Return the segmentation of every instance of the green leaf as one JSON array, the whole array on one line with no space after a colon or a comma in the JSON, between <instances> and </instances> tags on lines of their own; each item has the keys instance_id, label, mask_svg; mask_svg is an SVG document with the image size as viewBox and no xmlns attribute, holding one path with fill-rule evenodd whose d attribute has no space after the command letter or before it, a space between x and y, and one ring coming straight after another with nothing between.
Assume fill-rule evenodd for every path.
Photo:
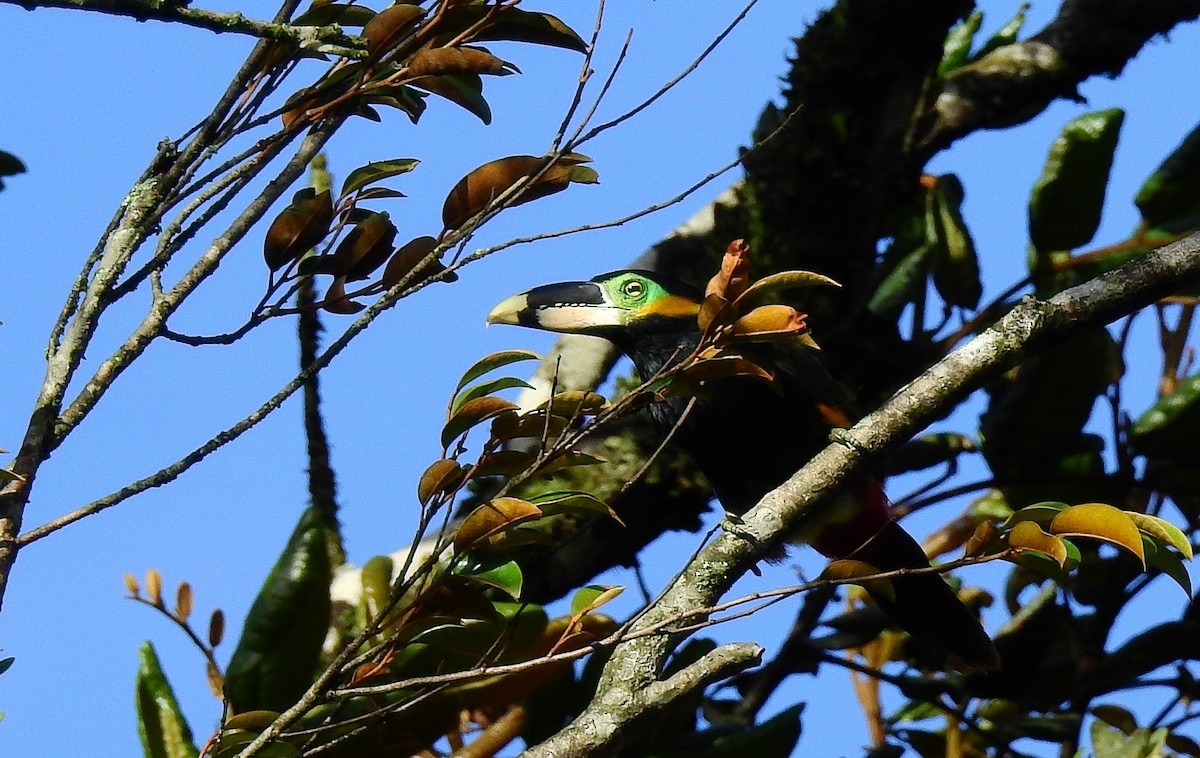
<instances>
[{"instance_id":1,"label":"green leaf","mask_svg":"<svg viewBox=\"0 0 1200 758\"><path fill-rule=\"evenodd\" d=\"M1200 225L1200 125L1197 125L1144 183L1133 200L1142 213L1142 224L1144 228L1173 234Z\"/></svg>"},{"instance_id":2,"label":"green leaf","mask_svg":"<svg viewBox=\"0 0 1200 758\"><path fill-rule=\"evenodd\" d=\"M898 316L905 306L923 296L927 276L936 251L936 245L922 244L905 253L877 287L868 304L868 309L874 314L881 316Z\"/></svg>"},{"instance_id":3,"label":"green leaf","mask_svg":"<svg viewBox=\"0 0 1200 758\"><path fill-rule=\"evenodd\" d=\"M719 732L704 740L710 745L698 751L688 751L694 758L741 758L748 755L757 758L787 758L793 754L802 732L801 715L805 707L804 702L789 707L761 724L749 726L732 732L721 733L716 729L699 733L702 738L710 732Z\"/></svg>"},{"instance_id":4,"label":"green leaf","mask_svg":"<svg viewBox=\"0 0 1200 758\"><path fill-rule=\"evenodd\" d=\"M519 565L514 561L505 559L492 555L478 556L470 554L465 562L455 567L453 573L501 590L515 601L520 599L523 582L523 575Z\"/></svg>"},{"instance_id":5,"label":"green leaf","mask_svg":"<svg viewBox=\"0 0 1200 758\"><path fill-rule=\"evenodd\" d=\"M570 605L570 611L572 615L582 615L593 611L622 594L625 588L621 586L599 585L588 585L573 593Z\"/></svg>"},{"instance_id":6,"label":"green leaf","mask_svg":"<svg viewBox=\"0 0 1200 758\"><path fill-rule=\"evenodd\" d=\"M304 513L250 609L240 639L227 667L225 693L236 712L261 709L284 711L295 703L312 682L330 621L331 604L329 592L332 571L328 548L329 534L318 512L310 506Z\"/></svg>"},{"instance_id":7,"label":"green leaf","mask_svg":"<svg viewBox=\"0 0 1200 758\"><path fill-rule=\"evenodd\" d=\"M147 641L142 644L139 653L139 667L136 682L135 696L139 734L146 758L195 758L200 753L194 743L192 733L180 709L172 689L163 672L153 645Z\"/></svg>"},{"instance_id":8,"label":"green leaf","mask_svg":"<svg viewBox=\"0 0 1200 758\"><path fill-rule=\"evenodd\" d=\"M379 181L411 171L421 162L417 159L411 158L399 158L387 160L371 162L350 172L343 184L340 195L344 197L361 188Z\"/></svg>"},{"instance_id":9,"label":"green leaf","mask_svg":"<svg viewBox=\"0 0 1200 758\"><path fill-rule=\"evenodd\" d=\"M1159 543L1173 547L1189 560L1193 559L1193 548L1187 536L1178 527L1166 520L1155 516L1135 512L1127 511L1127 515L1132 519L1139 530L1153 538Z\"/></svg>"},{"instance_id":10,"label":"green leaf","mask_svg":"<svg viewBox=\"0 0 1200 758\"><path fill-rule=\"evenodd\" d=\"M1192 594L1192 585L1189 573L1178 553L1162 549L1156 549L1149 553L1148 562L1151 566L1161 571L1177 583L1190 598Z\"/></svg>"},{"instance_id":11,"label":"green leaf","mask_svg":"<svg viewBox=\"0 0 1200 758\"><path fill-rule=\"evenodd\" d=\"M533 385L521 379L513 377L501 377L496 379L480 383L469 388L457 395L453 400L450 410L451 416L455 413L467 402L502 390L516 388L533 389Z\"/></svg>"},{"instance_id":12,"label":"green leaf","mask_svg":"<svg viewBox=\"0 0 1200 758\"><path fill-rule=\"evenodd\" d=\"M1044 263L1048 254L1057 251L1071 250L1088 244L1099 226L1112 161L1125 113L1120 109L1110 109L1077 117L1066 124L1050 149L1042 174L1033 187L1029 207L1029 226L1031 242L1040 263Z\"/></svg>"},{"instance_id":13,"label":"green leaf","mask_svg":"<svg viewBox=\"0 0 1200 758\"><path fill-rule=\"evenodd\" d=\"M533 351L517 349L501 351L487 355L477 361L463 374L454 390L453 395L457 395L466 385L484 374L510 364L531 360L540 360L541 356Z\"/></svg>"},{"instance_id":14,"label":"green leaf","mask_svg":"<svg viewBox=\"0 0 1200 758\"><path fill-rule=\"evenodd\" d=\"M974 244L961 213L964 193L960 180L953 174L938 176L938 183L931 193L934 200L935 212L932 219L937 230L939 256L933 263L933 280L939 294L948 305L971 309L977 308L982 292L979 262Z\"/></svg>"},{"instance_id":15,"label":"green leaf","mask_svg":"<svg viewBox=\"0 0 1200 758\"><path fill-rule=\"evenodd\" d=\"M1026 21L1026 14L1030 6L1030 2L1022 2L1013 17L1007 22L990 38L984 44L972 57L973 61L980 59L997 49L1011 44L1015 42Z\"/></svg>"},{"instance_id":16,"label":"green leaf","mask_svg":"<svg viewBox=\"0 0 1200 758\"><path fill-rule=\"evenodd\" d=\"M984 15L981 11L975 10L965 20L955 25L947 35L943 44L943 52L942 59L938 66L937 75L942 76L963 65L967 62L975 36L981 26Z\"/></svg>"},{"instance_id":17,"label":"green leaf","mask_svg":"<svg viewBox=\"0 0 1200 758\"><path fill-rule=\"evenodd\" d=\"M1173 392L1160 399L1137 420L1130 431L1129 440L1136 453L1169 460L1192 461L1200 460L1200 446L1195 445L1195 432L1200 426L1200 372L1178 383Z\"/></svg>"}]
</instances>

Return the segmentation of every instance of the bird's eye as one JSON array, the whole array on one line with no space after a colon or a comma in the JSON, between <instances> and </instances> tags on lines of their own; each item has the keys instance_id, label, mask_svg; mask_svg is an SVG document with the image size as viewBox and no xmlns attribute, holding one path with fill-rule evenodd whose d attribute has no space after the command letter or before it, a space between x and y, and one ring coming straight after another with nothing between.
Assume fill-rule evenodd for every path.
<instances>
[{"instance_id":1,"label":"bird's eye","mask_svg":"<svg viewBox=\"0 0 1200 758\"><path fill-rule=\"evenodd\" d=\"M630 280L623 285L622 290L623 294L631 298L640 298L644 292L644 287L641 282L634 280Z\"/></svg>"}]
</instances>

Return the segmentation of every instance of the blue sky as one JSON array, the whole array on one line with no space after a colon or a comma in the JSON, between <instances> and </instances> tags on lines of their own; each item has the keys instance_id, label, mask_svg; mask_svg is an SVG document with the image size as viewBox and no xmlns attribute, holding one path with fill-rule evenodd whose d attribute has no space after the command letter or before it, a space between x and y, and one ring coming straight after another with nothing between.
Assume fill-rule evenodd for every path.
<instances>
[{"instance_id":1,"label":"blue sky","mask_svg":"<svg viewBox=\"0 0 1200 758\"><path fill-rule=\"evenodd\" d=\"M0 678L0 751L10 755L130 755L138 752L131 689L140 641L153 639L200 740L215 724L220 710L204 684L202 659L166 621L123 598L122 574L157 567L172 587L182 579L194 585L200 614L221 606L235 631L307 498L298 400L175 482L59 532L21 553L0 621L0 647L18 662ZM17 448L43 369L42 350L67 288L111 214L162 138L177 136L203 116L251 45L244 37L67 11L25 11L3 4L0 25L9 30L0 58L6 97L0 148L17 154L30 168L0 195L0 345L7 365L0 376L0 447ZM515 248L470 266L456 285L432 287L387 313L321 376L351 561L398 549L413 526L415 478L438 453L437 437L447 396L461 372L479 356L500 348L547 348L549 336L508 329L483 329L484 315L503 296L532 285L620 268L716 196L729 182L721 179L678 205L622 227ZM707 64L654 107L586 147L602 181L504 213L474 240L478 247L529 234L615 218L666 198L735 157L764 103L776 96L791 42L822 4L762 0ZM279 318L232 347L197 349L159 343L116 386L94 414L43 469L26 521L26 529L151 473L241 418L295 373L294 322ZM936 161L934 171L959 173L967 187L966 215L982 255L1010 263L988 266L987 292L996 294L1023 273L1026 196L1058 127L1074 114L1119 105L1128 109L1100 242L1121 240L1137 221L1130 199L1146 175L1200 118L1194 72L1200 34L1193 24L1148 47L1119 81L1095 80L1082 86L1089 105L1058 103L1024 130L975 134ZM495 156L544 152L566 106L581 58L574 53L497 44L494 51L518 64L524 74L487 83L495 121L488 127L451 105L434 103L417 128L396 114L379 124L356 120L329 145L330 167L339 178L369 160L416 156L423 164L390 184L410 195L387 208L405 236L436 233L442 197L463 173ZM635 29L629 58L598 118L607 119L645 97L683 68L740 9L740 3L712 0L701 6L662 0L610 3L596 70L606 72L627 29ZM172 323L178 331L217 333L239 325L266 283L257 228ZM810 699L803 745L817 755L854 754L866 738L843 676L831 671L819 684L804 679L777 699L777 707ZM114 308L92 348L85 370L107 354L140 316L143 299ZM721 636L769 642L786 628L792 606L778 616L730 625ZM590 3L530 5L554 12L586 36L595 15ZM271 5L228 1L203 7L269 18ZM991 29L1012 15L1016 2L984 3ZM695 540L682 540L657 550L667 568ZM1040 1L1031 10L1030 29L1041 28L1056 6ZM793 561L813 573L820 566L807 550ZM1133 369L1151 377L1157 366L1150 358ZM949 506L932 516L946 518L961 506ZM331 333L344 324L327 316Z\"/></svg>"}]
</instances>

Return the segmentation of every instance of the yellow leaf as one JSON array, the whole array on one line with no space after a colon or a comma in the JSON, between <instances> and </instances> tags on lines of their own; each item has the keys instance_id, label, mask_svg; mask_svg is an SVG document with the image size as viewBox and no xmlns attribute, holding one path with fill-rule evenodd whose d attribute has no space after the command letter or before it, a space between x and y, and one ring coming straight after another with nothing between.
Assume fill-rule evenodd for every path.
<instances>
[{"instance_id":1,"label":"yellow leaf","mask_svg":"<svg viewBox=\"0 0 1200 758\"><path fill-rule=\"evenodd\" d=\"M881 596L892 602L896 600L895 591L890 579L880 578L858 580L862 577L872 576L881 573L880 569L871 564L861 561L850 559L834 560L826 566L819 578L859 584L873 596Z\"/></svg>"},{"instance_id":2,"label":"yellow leaf","mask_svg":"<svg viewBox=\"0 0 1200 758\"><path fill-rule=\"evenodd\" d=\"M1009 535L1009 543L1011 547L1026 550L1031 550L1044 554L1057 562L1060 567L1064 566L1068 556L1067 549L1059 537L1046 533L1033 521L1020 521L1012 530Z\"/></svg>"},{"instance_id":3,"label":"yellow leaf","mask_svg":"<svg viewBox=\"0 0 1200 758\"><path fill-rule=\"evenodd\" d=\"M1145 567L1145 556L1140 532L1129 514L1113 506L1100 503L1090 503L1069 507L1056 516L1050 526L1051 533L1058 535L1083 536L1101 540L1124 548L1136 556Z\"/></svg>"}]
</instances>

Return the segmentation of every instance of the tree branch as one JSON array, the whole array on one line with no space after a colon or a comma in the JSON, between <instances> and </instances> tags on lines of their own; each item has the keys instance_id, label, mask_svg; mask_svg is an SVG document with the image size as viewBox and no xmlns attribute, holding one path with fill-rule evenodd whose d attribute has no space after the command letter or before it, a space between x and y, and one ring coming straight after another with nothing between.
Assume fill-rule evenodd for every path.
<instances>
[{"instance_id":1,"label":"tree branch","mask_svg":"<svg viewBox=\"0 0 1200 758\"><path fill-rule=\"evenodd\" d=\"M922 162L960 137L978 129L1011 126L1017 113L1024 122L1059 98L1082 100L1076 89L1081 82L1096 75L1116 76L1147 42L1177 25L1200 17L1200 3L1195 0L1065 0L1056 18L1044 29L1026 41L1001 47L976 62L953 71L943 81L940 92L930 97L928 110L917 122L923 124L915 141L918 160Z\"/></svg>"},{"instance_id":2,"label":"tree branch","mask_svg":"<svg viewBox=\"0 0 1200 758\"><path fill-rule=\"evenodd\" d=\"M187 1L156 0L0 0L1 2L20 6L30 11L40 8L60 8L81 10L134 18L139 21L153 20L178 23L220 33L227 32L292 44L301 49L357 59L365 58L367 53L365 43L360 37L345 34L339 25L303 26L266 22L248 18L239 13L224 13L188 7Z\"/></svg>"},{"instance_id":3,"label":"tree branch","mask_svg":"<svg viewBox=\"0 0 1200 758\"><path fill-rule=\"evenodd\" d=\"M698 554L630 630L635 633L689 609L709 607L768 551L827 501L848 477L889 448L896 446L937 418L940 413L1002 371L1086 329L1105 324L1200 279L1200 236L1199 232L1102 276L1043 301L1028 296L992 327L926 371L847 432L745 514L736 532L726 532ZM547 741L526 751L525 756L611 755L619 751L625 736L640 727L652 713L641 707L643 690L657 686L659 671L682 636L654 635L619 645L606 667L594 700L576 720Z\"/></svg>"}]
</instances>

